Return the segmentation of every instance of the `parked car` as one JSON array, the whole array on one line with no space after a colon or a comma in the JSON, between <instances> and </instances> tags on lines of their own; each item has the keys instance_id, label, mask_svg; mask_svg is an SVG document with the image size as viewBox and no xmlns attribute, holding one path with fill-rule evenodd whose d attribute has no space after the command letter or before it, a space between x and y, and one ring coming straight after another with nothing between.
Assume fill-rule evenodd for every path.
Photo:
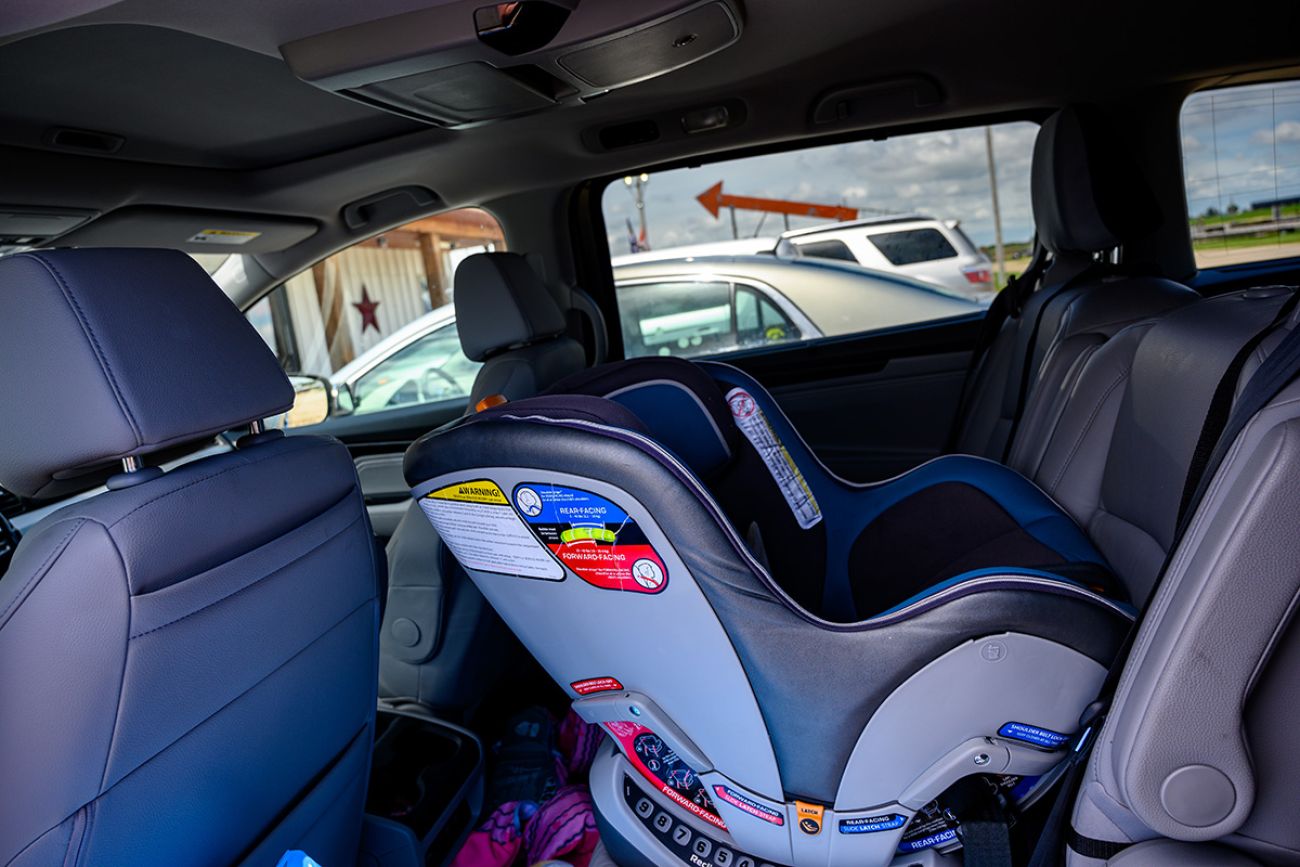
<instances>
[{"instance_id":1,"label":"parked car","mask_svg":"<svg viewBox=\"0 0 1300 867\"><path fill-rule=\"evenodd\" d=\"M777 255L820 258L854 262L871 269L895 272L940 286L968 297L986 300L994 293L991 262L965 234L956 220L941 220L919 215L904 215L871 218L790 231L783 234L776 244Z\"/></svg>"},{"instance_id":2,"label":"parked car","mask_svg":"<svg viewBox=\"0 0 1300 867\"><path fill-rule=\"evenodd\" d=\"M688 357L977 314L984 308L977 302L945 292L921 281L812 257L786 260L762 254L639 261L615 260L614 274L626 356L665 355ZM463 356L456 327L454 305L448 304L420 317L375 345L331 376L340 412L357 414L468 396L480 364Z\"/></svg>"}]
</instances>

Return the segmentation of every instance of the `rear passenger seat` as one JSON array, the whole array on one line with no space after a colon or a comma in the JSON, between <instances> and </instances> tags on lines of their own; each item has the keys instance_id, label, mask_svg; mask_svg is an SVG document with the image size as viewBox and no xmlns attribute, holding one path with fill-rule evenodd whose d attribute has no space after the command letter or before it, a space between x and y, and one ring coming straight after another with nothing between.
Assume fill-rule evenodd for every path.
<instances>
[{"instance_id":1,"label":"rear passenger seat","mask_svg":"<svg viewBox=\"0 0 1300 867\"><path fill-rule=\"evenodd\" d=\"M1032 172L1032 202L1039 243L1046 250L1048 263L1036 282L1030 272L1000 296L991 313L995 322L1002 304L1008 306L1006 318L969 378L951 451L1006 461L1014 440L1025 456L1041 449L1051 431L1038 423L1020 422L1029 400L1037 390L1068 391L1086 358L1126 326L1195 301L1198 295L1183 285L1156 276L1134 275L1097 260L1154 231L1163 218L1138 166L1124 150L1118 135L1096 111L1083 106L1061 109L1044 122L1035 143Z\"/></svg>"}]
</instances>

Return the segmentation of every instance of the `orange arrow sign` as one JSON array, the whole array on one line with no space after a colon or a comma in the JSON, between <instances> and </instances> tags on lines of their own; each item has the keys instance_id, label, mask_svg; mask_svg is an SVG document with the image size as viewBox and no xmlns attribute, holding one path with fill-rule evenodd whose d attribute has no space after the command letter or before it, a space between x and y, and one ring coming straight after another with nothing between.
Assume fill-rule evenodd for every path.
<instances>
[{"instance_id":1,"label":"orange arrow sign","mask_svg":"<svg viewBox=\"0 0 1300 867\"><path fill-rule=\"evenodd\" d=\"M724 184L720 181L698 196L697 200L716 219L721 208L725 207L785 214L794 216L817 217L842 221L857 219L859 210L849 207L724 194L721 190Z\"/></svg>"}]
</instances>

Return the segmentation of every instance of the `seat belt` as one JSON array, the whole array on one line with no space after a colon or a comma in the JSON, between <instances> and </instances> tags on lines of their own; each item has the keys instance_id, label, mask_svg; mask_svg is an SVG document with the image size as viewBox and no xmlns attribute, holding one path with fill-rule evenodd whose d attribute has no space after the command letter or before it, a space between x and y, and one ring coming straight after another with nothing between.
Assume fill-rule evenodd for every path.
<instances>
[{"instance_id":1,"label":"seat belt","mask_svg":"<svg viewBox=\"0 0 1300 867\"><path fill-rule=\"evenodd\" d=\"M1185 482L1175 533L1165 560L1109 668L1098 696L1085 710L1080 719L1080 731L1057 785L1057 795L1032 854L1028 867L1057 867L1062 864L1063 844L1088 857L1109 859L1132 844L1092 839L1077 833L1068 822L1080 776L1106 716L1145 615L1166 573L1209 484L1242 429L1277 394L1300 375L1300 327L1292 330L1254 373L1234 405L1233 399L1242 369L1259 344L1290 316L1300 302L1300 291L1295 291L1265 328L1248 341L1229 364L1215 390Z\"/></svg>"},{"instance_id":2,"label":"seat belt","mask_svg":"<svg viewBox=\"0 0 1300 867\"><path fill-rule=\"evenodd\" d=\"M1033 256L1024 272L1009 279L1007 285L994 297L982 321L981 328L961 390L957 409L945 447L945 452L951 452L959 439L965 416L986 355L999 335L1007 319L1018 319L1028 298L1036 289L1049 263L1047 250L1035 241Z\"/></svg>"}]
</instances>

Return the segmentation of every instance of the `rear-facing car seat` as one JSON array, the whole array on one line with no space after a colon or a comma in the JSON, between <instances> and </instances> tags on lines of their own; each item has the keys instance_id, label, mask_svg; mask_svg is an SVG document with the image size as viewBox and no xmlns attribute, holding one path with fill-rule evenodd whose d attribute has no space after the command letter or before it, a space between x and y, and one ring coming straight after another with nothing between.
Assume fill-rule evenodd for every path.
<instances>
[{"instance_id":1,"label":"rear-facing car seat","mask_svg":"<svg viewBox=\"0 0 1300 867\"><path fill-rule=\"evenodd\" d=\"M608 723L626 758L607 755L597 764L594 795L612 831L652 858L675 851L659 824L705 833L701 846L794 864L886 863L896 847L952 844L953 834L929 799L978 765L951 764L964 750L993 745L1009 754L965 756L1013 775L1048 773L1062 753L1040 752L1037 773L1023 766L1026 735L1045 748L1062 745L1098 689L1097 673L1129 620L1119 599L1142 600L1168 550L1194 448L1219 378L1250 339L1273 321L1289 292L1261 290L1195 304L1125 331L1086 361L1041 464L1089 532L1085 535L1030 483L994 463L967 457L942 458L884 484L852 487L826 474L760 386L725 365L645 359L586 372L555 387L570 392L505 406L419 441L408 454L407 475L432 521L465 523L453 548L507 621L592 720ZM854 609L838 608L829 587L844 553L902 505L860 570L844 564L848 585L881 591L849 594ZM943 551L983 512L1001 513L984 571ZM958 516L906 505L938 489L943 504L956 484L983 495ZM1006 546L1006 533L1057 555L1039 569L1007 565L1019 546ZM1100 549L1117 572L1104 597L1068 580L1072 569L1084 563L1083 581L1102 580ZM654 761L669 775L659 792L695 817L673 814L636 775L654 778ZM1072 709L1057 718L1040 702L1048 692ZM1016 797L1033 794L1033 785L998 776ZM970 570L944 580L932 563ZM934 585L898 587L899 576ZM1021 494L1044 507L1026 511Z\"/></svg>"},{"instance_id":2,"label":"rear-facing car seat","mask_svg":"<svg viewBox=\"0 0 1300 867\"><path fill-rule=\"evenodd\" d=\"M381 639L380 694L389 699L410 699L456 718L476 706L508 660L513 639L414 504L398 524L388 545L389 593ZM499 394L511 400L530 396L586 366L584 347L566 335L566 320L555 300L522 254L485 253L467 257L457 269L455 298L458 330L464 354L483 363L471 390L470 409L486 396Z\"/></svg>"},{"instance_id":3,"label":"rear-facing car seat","mask_svg":"<svg viewBox=\"0 0 1300 867\"><path fill-rule=\"evenodd\" d=\"M556 387L611 395L556 394L507 404L420 439L408 452L406 472L421 506L484 594L591 721L606 723L628 758L603 757L593 774L594 793L603 816L641 816L618 832L654 834L664 796L687 811L734 855L785 864L885 864L898 848L909 823L956 780L985 769L1018 800L1059 763L1060 751L1131 622L1127 606L1085 585L1107 580L1102 560L1075 524L1023 478L993 462L971 457L945 457L885 485L853 487L824 472L759 386L731 368L649 359L594 370ZM887 564L886 540L862 530L936 488L935 503L953 495L987 538L944 525ZM875 578L873 558L880 558L881 600L868 610L852 585ZM816 813L816 832L806 830L800 808Z\"/></svg>"}]
</instances>

